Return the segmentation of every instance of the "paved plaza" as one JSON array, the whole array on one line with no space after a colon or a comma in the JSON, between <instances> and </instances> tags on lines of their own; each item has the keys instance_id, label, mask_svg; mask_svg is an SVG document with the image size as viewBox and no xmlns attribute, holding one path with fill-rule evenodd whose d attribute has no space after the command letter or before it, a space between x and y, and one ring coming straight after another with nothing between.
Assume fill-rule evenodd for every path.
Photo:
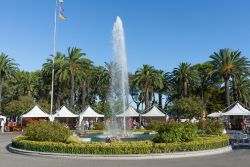
<instances>
[{"instance_id":1,"label":"paved plaza","mask_svg":"<svg viewBox=\"0 0 250 167\"><path fill-rule=\"evenodd\" d=\"M10 143L11 139L16 134L3 134L5 135L0 134L0 167L6 167L4 166L13 167L91 167L121 167L125 166L130 167L187 167L249 167L250 165L249 158L250 160L250 149L243 149L233 150L232 152L223 154L203 157L186 158L154 160L90 160L78 159L56 158L49 158L33 156L29 156L16 154L11 153L7 151L6 146Z\"/></svg>"}]
</instances>

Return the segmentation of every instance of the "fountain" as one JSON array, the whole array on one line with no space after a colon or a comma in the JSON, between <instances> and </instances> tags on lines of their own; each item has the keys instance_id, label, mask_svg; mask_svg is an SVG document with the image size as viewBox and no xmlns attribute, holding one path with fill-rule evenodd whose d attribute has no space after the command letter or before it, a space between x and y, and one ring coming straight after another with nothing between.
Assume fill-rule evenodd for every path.
<instances>
[{"instance_id":1,"label":"fountain","mask_svg":"<svg viewBox=\"0 0 250 167\"><path fill-rule=\"evenodd\" d=\"M109 95L108 100L110 107L110 123L109 121L110 126L107 128L108 132L104 134L86 136L91 138L91 141L100 142L112 142L123 141L142 140L146 140L151 139L155 136L146 134L139 134L133 135L132 133L128 133L126 123L125 112L128 108L128 96L129 92L128 83L127 60L125 45L125 39L122 21L118 15L114 24L112 33L113 51L113 57L109 67L111 71L111 77L109 89ZM117 120L116 115L121 114L119 113L123 113L123 118L118 123Z\"/></svg>"},{"instance_id":2,"label":"fountain","mask_svg":"<svg viewBox=\"0 0 250 167\"><path fill-rule=\"evenodd\" d=\"M125 40L123 27L122 22L119 16L117 16L116 21L114 24L112 33L113 45L113 56L112 61L110 66L111 72L111 78L110 83L109 96L108 100L110 105L111 112L110 114L111 126L109 130L111 134L116 135L117 135L118 131L116 130L121 128L116 119L116 115L119 113L123 112L123 114L128 107L128 80L127 63L127 59L125 45ZM127 134L126 122L125 113L122 121L123 135Z\"/></svg>"}]
</instances>

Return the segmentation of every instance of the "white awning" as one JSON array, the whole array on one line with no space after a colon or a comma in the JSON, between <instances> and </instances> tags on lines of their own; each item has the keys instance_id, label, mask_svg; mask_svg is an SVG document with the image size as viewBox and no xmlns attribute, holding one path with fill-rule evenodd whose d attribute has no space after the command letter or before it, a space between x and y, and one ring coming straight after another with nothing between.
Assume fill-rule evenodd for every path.
<instances>
[{"instance_id":1,"label":"white awning","mask_svg":"<svg viewBox=\"0 0 250 167\"><path fill-rule=\"evenodd\" d=\"M86 110L84 110L81 114L80 112L79 116L86 117L95 117L93 118L99 117L103 117L105 116L96 112L89 106L88 106Z\"/></svg>"},{"instance_id":2,"label":"white awning","mask_svg":"<svg viewBox=\"0 0 250 167\"><path fill-rule=\"evenodd\" d=\"M30 111L25 114L21 115L21 118L40 118L45 117L50 118L52 117L48 114L44 112L36 105L36 106L31 109Z\"/></svg>"},{"instance_id":3,"label":"white awning","mask_svg":"<svg viewBox=\"0 0 250 167\"><path fill-rule=\"evenodd\" d=\"M221 112L214 112L206 116L208 117L215 118L222 117L223 115L223 113Z\"/></svg>"},{"instance_id":4,"label":"white awning","mask_svg":"<svg viewBox=\"0 0 250 167\"><path fill-rule=\"evenodd\" d=\"M69 111L64 105L61 109L56 112L53 116L53 118L71 118L78 117L78 115L74 114L70 111Z\"/></svg>"},{"instance_id":5,"label":"white awning","mask_svg":"<svg viewBox=\"0 0 250 167\"><path fill-rule=\"evenodd\" d=\"M129 107L125 112L115 116L118 117L125 117L123 116L128 117L139 117L139 113L135 111L135 109L133 107L129 106Z\"/></svg>"},{"instance_id":6,"label":"white awning","mask_svg":"<svg viewBox=\"0 0 250 167\"><path fill-rule=\"evenodd\" d=\"M225 116L250 116L250 111L246 109L241 105L238 103L232 108L232 109L222 114Z\"/></svg>"},{"instance_id":7,"label":"white awning","mask_svg":"<svg viewBox=\"0 0 250 167\"><path fill-rule=\"evenodd\" d=\"M96 112L89 106L83 111L83 112L79 114L79 124L80 126L83 119L84 118L98 118L103 117L105 116Z\"/></svg>"},{"instance_id":8,"label":"white awning","mask_svg":"<svg viewBox=\"0 0 250 167\"><path fill-rule=\"evenodd\" d=\"M150 111L142 115L144 117L166 117L166 114L165 114L158 109L158 108L154 106Z\"/></svg>"}]
</instances>

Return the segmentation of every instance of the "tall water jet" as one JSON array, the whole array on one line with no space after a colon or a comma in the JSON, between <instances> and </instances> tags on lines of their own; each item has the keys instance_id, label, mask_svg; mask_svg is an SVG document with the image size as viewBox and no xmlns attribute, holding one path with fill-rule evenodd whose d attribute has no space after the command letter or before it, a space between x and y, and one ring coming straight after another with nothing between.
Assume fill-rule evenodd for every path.
<instances>
[{"instance_id":1,"label":"tall water jet","mask_svg":"<svg viewBox=\"0 0 250 167\"><path fill-rule=\"evenodd\" d=\"M109 92L109 98L108 98L110 106L111 112L111 133L116 134L117 130L117 129L121 128L119 127L116 119L116 115L119 113L123 112L124 118L123 116L122 127L125 135L126 133L126 124L125 111L128 107L128 80L127 63L127 59L125 45L125 38L123 26L122 22L119 16L118 15L114 24L112 33L113 51L113 57L110 65L111 75L110 85Z\"/></svg>"}]
</instances>

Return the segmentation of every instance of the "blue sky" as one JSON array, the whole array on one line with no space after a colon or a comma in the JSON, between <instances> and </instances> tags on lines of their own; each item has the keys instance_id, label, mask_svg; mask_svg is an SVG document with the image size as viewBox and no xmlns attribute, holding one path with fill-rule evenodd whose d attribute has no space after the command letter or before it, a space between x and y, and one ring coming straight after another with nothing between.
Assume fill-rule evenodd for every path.
<instances>
[{"instance_id":1,"label":"blue sky","mask_svg":"<svg viewBox=\"0 0 250 167\"><path fill-rule=\"evenodd\" d=\"M111 36L113 24L118 14L123 21L125 32L129 71L133 72L144 64L152 64L155 68L170 71L181 62L189 62L193 64L209 60L209 55L222 48L229 48L242 51L243 56L250 58L250 0L65 0L65 13L67 20L58 22L57 33L57 50L66 53L68 47L77 47L82 48L83 52L87 53L87 58L93 60L96 65L103 65L111 60L112 52L112 47ZM53 53L53 34L54 0L0 0L0 52L3 52L14 58L23 70L33 71L41 68L46 59Z\"/></svg>"}]
</instances>

